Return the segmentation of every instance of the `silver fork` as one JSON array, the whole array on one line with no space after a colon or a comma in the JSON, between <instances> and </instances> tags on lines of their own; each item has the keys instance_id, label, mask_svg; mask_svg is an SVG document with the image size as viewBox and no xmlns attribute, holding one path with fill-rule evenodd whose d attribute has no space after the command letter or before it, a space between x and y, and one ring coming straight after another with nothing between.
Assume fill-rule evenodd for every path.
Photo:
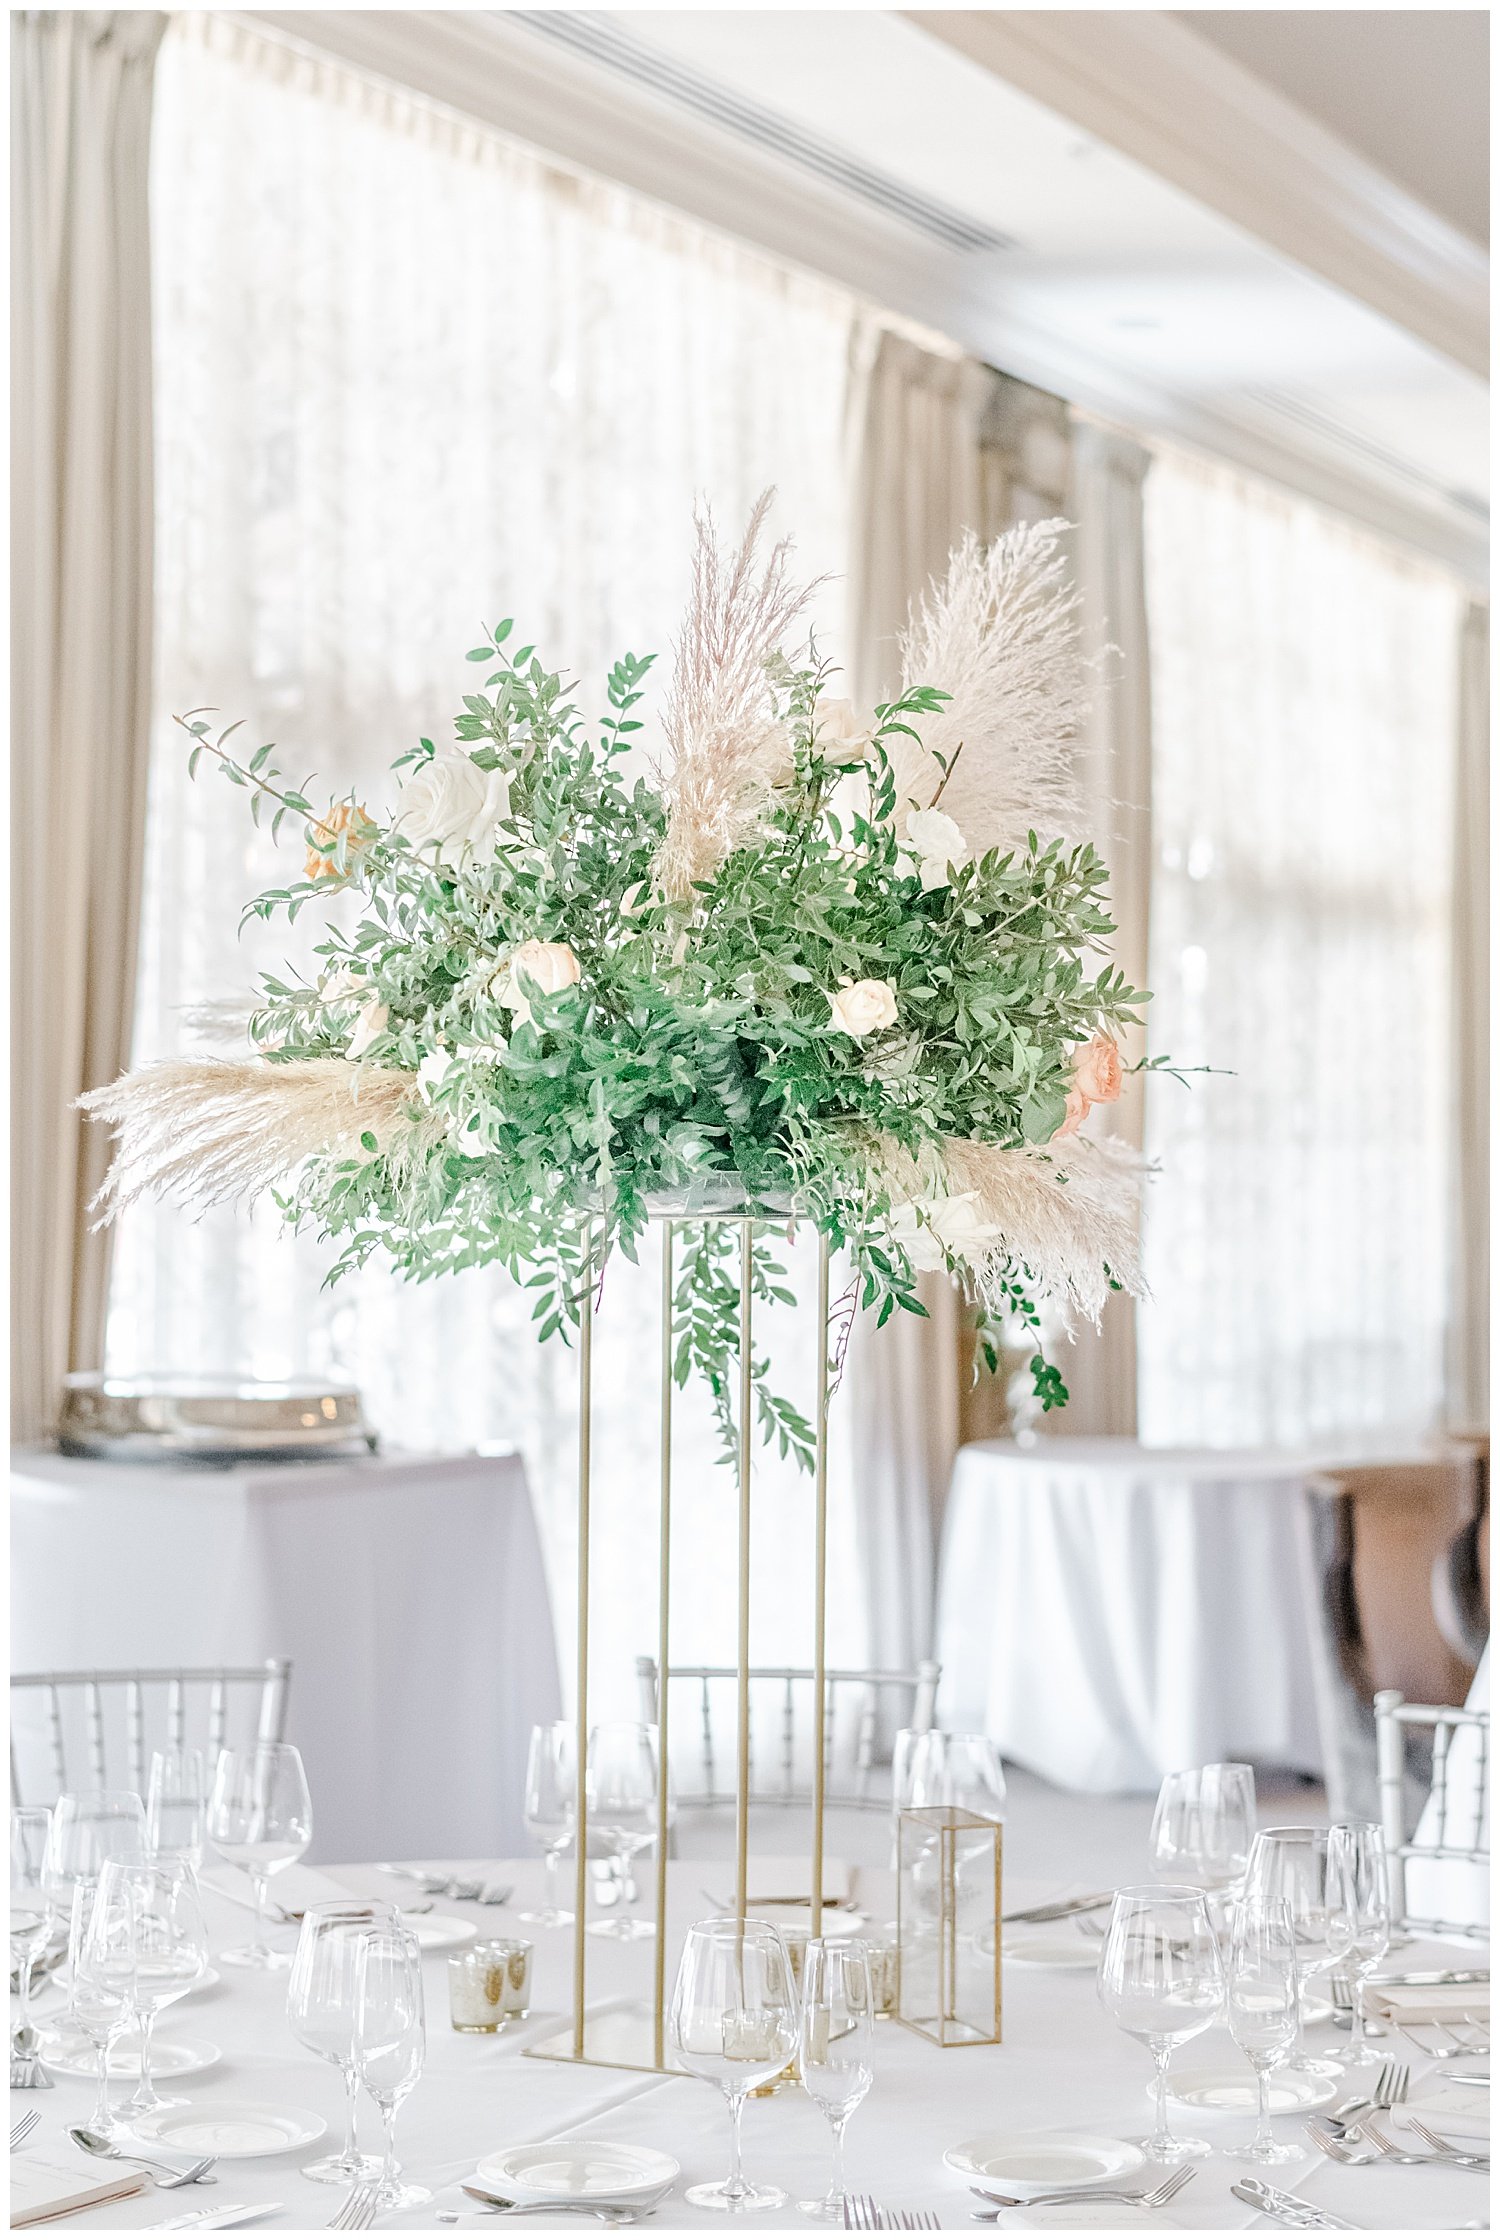
<instances>
[{"instance_id":1,"label":"silver fork","mask_svg":"<svg viewBox=\"0 0 1500 2240\"><path fill-rule=\"evenodd\" d=\"M1386 2160L1427 2165L1439 2164L1489 2170L1489 2156L1467 2155L1446 2149L1441 2153L1413 2154L1403 2149L1371 2119L1364 2127L1364 2135L1379 2147Z\"/></svg>"},{"instance_id":2,"label":"silver fork","mask_svg":"<svg viewBox=\"0 0 1500 2240\"><path fill-rule=\"evenodd\" d=\"M353 2189L327 2224L326 2229L338 2231L359 2231L368 2228L374 2220L379 2189L374 2185L366 2185Z\"/></svg>"},{"instance_id":3,"label":"silver fork","mask_svg":"<svg viewBox=\"0 0 1500 2240\"><path fill-rule=\"evenodd\" d=\"M1108 2190L1095 2187L1066 2189L1055 2192L1031 2195L1025 2198L1006 2196L977 2187L971 2189L983 2199L996 2205L996 2212L1007 2208L1060 2205L1092 2201L1105 2201L1149 2210L1162 2207L1182 2191L1196 2173L1190 2166L1174 2170L1159 2186L1147 2191Z\"/></svg>"},{"instance_id":4,"label":"silver fork","mask_svg":"<svg viewBox=\"0 0 1500 2240\"><path fill-rule=\"evenodd\" d=\"M889 2229L886 2213L870 2195L845 2195L844 2216L846 2229L865 2231L883 2231Z\"/></svg>"},{"instance_id":5,"label":"silver fork","mask_svg":"<svg viewBox=\"0 0 1500 2240\"><path fill-rule=\"evenodd\" d=\"M928 2210L895 2212L895 2225L897 2229L908 2231L930 2231L939 2229L936 2215Z\"/></svg>"},{"instance_id":6,"label":"silver fork","mask_svg":"<svg viewBox=\"0 0 1500 2240\"><path fill-rule=\"evenodd\" d=\"M39 2111L35 2108L31 2108L11 2127L9 2144L12 2154L20 2147L36 2127L40 2119Z\"/></svg>"},{"instance_id":7,"label":"silver fork","mask_svg":"<svg viewBox=\"0 0 1500 2240\"><path fill-rule=\"evenodd\" d=\"M1477 2148L1465 2147L1438 2133L1413 2115L1408 2113L1407 2126L1437 2151L1467 2161L1482 2161L1488 2164L1489 2156Z\"/></svg>"}]
</instances>

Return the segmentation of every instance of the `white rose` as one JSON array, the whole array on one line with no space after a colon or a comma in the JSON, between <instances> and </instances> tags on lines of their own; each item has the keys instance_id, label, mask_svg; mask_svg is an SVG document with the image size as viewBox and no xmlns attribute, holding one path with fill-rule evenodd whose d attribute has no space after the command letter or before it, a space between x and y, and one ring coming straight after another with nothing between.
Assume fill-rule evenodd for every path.
<instances>
[{"instance_id":1,"label":"white rose","mask_svg":"<svg viewBox=\"0 0 1500 2240\"><path fill-rule=\"evenodd\" d=\"M319 991L320 1000L326 1005L347 1002L363 995L365 991L365 981L345 966L328 975L320 984Z\"/></svg>"},{"instance_id":2,"label":"white rose","mask_svg":"<svg viewBox=\"0 0 1500 2240\"><path fill-rule=\"evenodd\" d=\"M923 891L932 891L949 883L953 872L969 859L969 851L963 834L953 819L938 808L912 811L907 821L906 840L902 855L910 860L907 869L916 868Z\"/></svg>"},{"instance_id":3,"label":"white rose","mask_svg":"<svg viewBox=\"0 0 1500 2240\"><path fill-rule=\"evenodd\" d=\"M848 699L831 699L819 697L812 710L814 747L826 761L842 767L852 767L864 760L874 736L872 728L861 727L853 702Z\"/></svg>"},{"instance_id":4,"label":"white rose","mask_svg":"<svg viewBox=\"0 0 1500 2240\"><path fill-rule=\"evenodd\" d=\"M895 990L887 980L864 979L854 983L844 982L837 993L828 997L832 1027L857 1039L894 1025L898 1016Z\"/></svg>"},{"instance_id":5,"label":"white rose","mask_svg":"<svg viewBox=\"0 0 1500 2240\"><path fill-rule=\"evenodd\" d=\"M903 1247L915 1270L933 1271L946 1267L949 1257L959 1260L973 1259L1000 1234L998 1227L979 1219L974 1192L923 1198L894 1208L888 1226L892 1240Z\"/></svg>"},{"instance_id":6,"label":"white rose","mask_svg":"<svg viewBox=\"0 0 1500 2240\"><path fill-rule=\"evenodd\" d=\"M436 1090L441 1086L453 1063L453 1053L441 1046L426 1054L419 1063L417 1076L419 1088L424 1098L430 1103Z\"/></svg>"},{"instance_id":7,"label":"white rose","mask_svg":"<svg viewBox=\"0 0 1500 2240\"><path fill-rule=\"evenodd\" d=\"M490 847L498 822L509 814L509 786L503 771L482 771L462 748L445 746L411 776L402 789L393 826L418 850L435 843L438 861L458 866L466 856L482 854Z\"/></svg>"},{"instance_id":8,"label":"white rose","mask_svg":"<svg viewBox=\"0 0 1500 2240\"><path fill-rule=\"evenodd\" d=\"M352 1060L358 1060L385 1033L389 1016L388 1007L379 1001L365 1004L358 1017L348 1047L347 1055Z\"/></svg>"},{"instance_id":9,"label":"white rose","mask_svg":"<svg viewBox=\"0 0 1500 2240\"><path fill-rule=\"evenodd\" d=\"M521 945L491 981L491 992L502 1005L516 1014L518 1022L529 1021L532 1015L526 994L519 983L522 972L543 995L552 995L580 981L581 969L576 955L568 944L532 940Z\"/></svg>"}]
</instances>

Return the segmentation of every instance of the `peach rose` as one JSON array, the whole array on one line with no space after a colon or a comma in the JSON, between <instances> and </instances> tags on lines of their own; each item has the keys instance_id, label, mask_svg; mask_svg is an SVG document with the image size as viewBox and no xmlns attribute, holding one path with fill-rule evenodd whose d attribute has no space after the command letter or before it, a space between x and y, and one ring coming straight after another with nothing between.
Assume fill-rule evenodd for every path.
<instances>
[{"instance_id":1,"label":"peach rose","mask_svg":"<svg viewBox=\"0 0 1500 2240\"><path fill-rule=\"evenodd\" d=\"M519 946L491 980L491 992L499 1003L516 1015L518 1024L530 1022L532 1018L529 1002L519 980L523 972L542 995L553 995L579 982L581 975L579 960L569 944L530 940Z\"/></svg>"},{"instance_id":2,"label":"peach rose","mask_svg":"<svg viewBox=\"0 0 1500 2240\"><path fill-rule=\"evenodd\" d=\"M1090 1109L1090 1100L1076 1084L1067 1094L1064 1120L1054 1132L1054 1139L1071 1135L1077 1132Z\"/></svg>"},{"instance_id":3,"label":"peach rose","mask_svg":"<svg viewBox=\"0 0 1500 2240\"><path fill-rule=\"evenodd\" d=\"M1119 1099L1123 1084L1123 1068L1117 1043L1107 1035L1098 1032L1073 1058L1075 1085L1090 1103L1109 1103Z\"/></svg>"},{"instance_id":4,"label":"peach rose","mask_svg":"<svg viewBox=\"0 0 1500 2240\"><path fill-rule=\"evenodd\" d=\"M349 801L332 804L327 816L312 828L305 860L305 876L310 881L343 877L335 852L342 837L346 865L351 865L357 854L368 845L376 830L365 808Z\"/></svg>"}]
</instances>

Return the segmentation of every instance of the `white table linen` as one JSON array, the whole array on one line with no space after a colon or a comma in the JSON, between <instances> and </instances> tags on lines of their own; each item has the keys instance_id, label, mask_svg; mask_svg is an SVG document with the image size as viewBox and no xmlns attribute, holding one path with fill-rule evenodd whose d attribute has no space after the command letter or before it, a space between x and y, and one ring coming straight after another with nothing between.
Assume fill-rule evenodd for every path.
<instances>
[{"instance_id":1,"label":"white table linen","mask_svg":"<svg viewBox=\"0 0 1500 2240\"><path fill-rule=\"evenodd\" d=\"M382 2220L382 2228L432 2229L435 2210L466 2207L458 2187L484 2156L529 2140L582 2135L661 2148L682 2163L681 2177L652 2224L663 2230L704 2230L707 2220L682 2200L687 2185L726 2174L730 2137L722 2097L706 2083L526 2059L523 2046L558 2029L569 1999L572 1932L518 1927L517 1908L540 1895L541 1868L530 1859L513 1868L519 1895L506 1909L448 1906L490 1933L530 1934L537 1944L532 2018L498 2039L458 2035L449 2027L445 1955L428 1955L428 2067L398 2119L398 2152L409 2178L435 2188L433 2204ZM849 2183L893 2206L935 2208L945 2228L970 2230L968 2184L943 2165L943 2151L983 2132L1065 2128L1131 2136L1149 2127L1150 2058L1111 2024L1097 2002L1092 1974L1008 1968L1005 1981L1005 2044L941 2051L890 2020L877 2025L874 2088L849 2128ZM227 1970L219 1984L166 2012L157 2035L205 2035L223 2046L224 2061L175 2087L192 2101L236 2097L312 2109L329 2122L329 2141L294 2155L219 2165L219 2200L283 2202L283 2212L254 2229L310 2229L326 2224L341 2196L300 2177L299 2166L341 2137L343 2094L337 2071L300 2048L285 2022L286 1981ZM1344 2169L1308 2148L1306 2160L1275 2171L1275 2181L1371 2229L1439 2230L1485 2214L1486 2181L1468 2172L1408 2168ZM793 2204L826 2190L831 2160L827 2123L802 2092L748 2103L744 2128L746 2173L785 2187L789 2206L745 2220L762 2230L806 2229ZM1228 2190L1246 2166L1212 2160L1168 2210L1134 2220L1134 2229L1231 2229L1257 2220ZM589 1938L590 1999L649 1995L654 1946ZM135 2199L69 2221L88 2228L137 2229L211 2200L200 2188ZM685 1861L671 1870L669 1988L685 1925L702 1913L702 1864ZM85 2118L91 2087L62 2076L42 2105L47 2130ZM1191 2128L1221 2144L1247 2137L1253 2117L1190 2112ZM243 1937L245 1914L209 1899L213 1949ZM399 1897L402 1887L366 1866L329 1870L352 1887ZM860 1869L859 1889L882 1920L893 1898L889 1874ZM1222 2029L1195 2040L1180 2059L1239 2059ZM1017 1883L1006 1892L1008 1906L1053 1893ZM1300 2118L1275 2118L1277 2135L1302 2143ZM374 2109L361 2103L362 2144L377 2139ZM1427 2068L1416 2051L1399 2042L1419 2087ZM1402 1954L1415 1967L1443 1947ZM1325 2025L1313 2044L1341 2042Z\"/></svg>"},{"instance_id":2,"label":"white table linen","mask_svg":"<svg viewBox=\"0 0 1500 2240\"><path fill-rule=\"evenodd\" d=\"M209 1468L81 1460L26 1450L13 1459L11 1671L250 1664L285 1656L293 1661L286 1736L303 1751L316 1810L312 1859L502 1853L525 1846L520 1814L529 1726L560 1713L558 1670L546 1578L524 1470L519 1457L381 1456L343 1462ZM24 1773L28 1741L17 1735Z\"/></svg>"},{"instance_id":3,"label":"white table linen","mask_svg":"<svg viewBox=\"0 0 1500 2240\"><path fill-rule=\"evenodd\" d=\"M957 1457L944 1528L935 1651L943 1669L939 1724L987 1733L1007 1756L1066 1787L1094 1792L1149 1791L1173 1768L1231 1758L1307 1772L1322 1767L1314 1701L1305 1487L1321 1464L1304 1457L1151 1451L1125 1440L1057 1438L1024 1450L1005 1441L969 1445Z\"/></svg>"}]
</instances>

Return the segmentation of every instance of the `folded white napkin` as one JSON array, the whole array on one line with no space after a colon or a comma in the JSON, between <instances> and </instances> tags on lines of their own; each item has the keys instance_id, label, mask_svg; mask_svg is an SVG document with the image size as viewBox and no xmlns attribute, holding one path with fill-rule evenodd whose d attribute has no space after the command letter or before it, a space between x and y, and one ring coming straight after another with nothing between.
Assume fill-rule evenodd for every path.
<instances>
[{"instance_id":1,"label":"folded white napkin","mask_svg":"<svg viewBox=\"0 0 1500 2240\"><path fill-rule=\"evenodd\" d=\"M1438 2022L1462 2024L1467 2014L1487 2021L1489 2005L1489 1984L1470 1984L1370 1986L1366 1995L1367 2011L1401 2025Z\"/></svg>"},{"instance_id":2,"label":"folded white napkin","mask_svg":"<svg viewBox=\"0 0 1500 2240\"><path fill-rule=\"evenodd\" d=\"M1436 2079L1393 2111L1393 2119L1412 2114L1444 2134L1487 2141L1490 2134L1490 2093L1488 2089L1466 2086L1444 2079Z\"/></svg>"},{"instance_id":3,"label":"folded white napkin","mask_svg":"<svg viewBox=\"0 0 1500 2240\"><path fill-rule=\"evenodd\" d=\"M118 2169L103 2173L98 2163L60 2149L12 2155L10 2165L11 2199L11 2227L16 2228L61 2217L135 2194L148 2184L148 2174L140 2170Z\"/></svg>"},{"instance_id":4,"label":"folded white napkin","mask_svg":"<svg viewBox=\"0 0 1500 2240\"><path fill-rule=\"evenodd\" d=\"M313 1904L349 1898L355 1894L349 1888L314 1868L294 1864L272 1877L268 1885L268 1895L272 1906L298 1915ZM229 1864L207 1864L199 1871L199 1882L206 1891L242 1904L254 1905L254 1894L248 1875Z\"/></svg>"}]
</instances>

